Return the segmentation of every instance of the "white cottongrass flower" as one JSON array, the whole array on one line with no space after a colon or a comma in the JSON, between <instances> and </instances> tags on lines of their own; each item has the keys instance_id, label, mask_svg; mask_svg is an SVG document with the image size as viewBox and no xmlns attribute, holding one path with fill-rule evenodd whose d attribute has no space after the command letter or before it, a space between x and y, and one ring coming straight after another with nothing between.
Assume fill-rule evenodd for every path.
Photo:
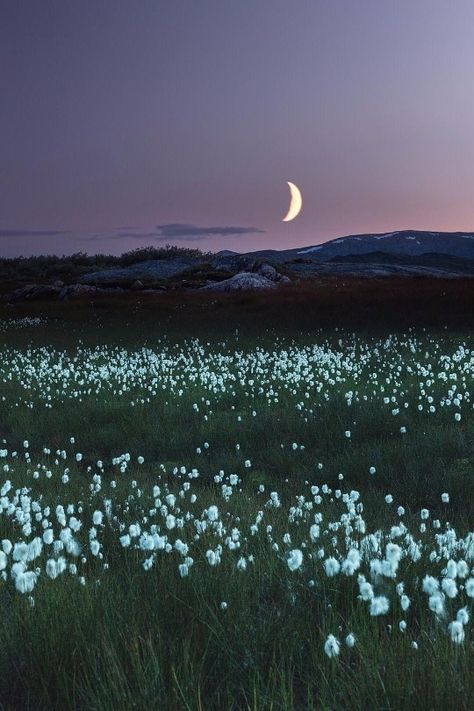
<instances>
[{"instance_id":1,"label":"white cottongrass flower","mask_svg":"<svg viewBox=\"0 0 474 711\"><path fill-rule=\"evenodd\" d=\"M346 645L350 648L354 647L356 640L356 639L353 633L349 633L346 637L345 639Z\"/></svg>"},{"instance_id":2,"label":"white cottongrass flower","mask_svg":"<svg viewBox=\"0 0 474 711\"><path fill-rule=\"evenodd\" d=\"M457 586L455 580L449 577L445 577L441 584L442 589L448 598L453 599L457 596L458 592Z\"/></svg>"},{"instance_id":3,"label":"white cottongrass flower","mask_svg":"<svg viewBox=\"0 0 474 711\"><path fill-rule=\"evenodd\" d=\"M363 601L369 602L373 600L375 595L374 594L373 586L368 581L364 581L359 584L360 597Z\"/></svg>"},{"instance_id":4,"label":"white cottongrass flower","mask_svg":"<svg viewBox=\"0 0 474 711\"><path fill-rule=\"evenodd\" d=\"M41 538L35 537L28 545L27 561L31 561L38 557L41 553L43 545Z\"/></svg>"},{"instance_id":5,"label":"white cottongrass flower","mask_svg":"<svg viewBox=\"0 0 474 711\"><path fill-rule=\"evenodd\" d=\"M94 527L102 524L103 516L103 515L102 511L97 510L95 511L94 511L92 519Z\"/></svg>"},{"instance_id":6,"label":"white cottongrass flower","mask_svg":"<svg viewBox=\"0 0 474 711\"><path fill-rule=\"evenodd\" d=\"M303 561L303 554L301 550L297 549L294 549L289 552L287 562L288 568L292 571L296 571L302 565Z\"/></svg>"},{"instance_id":7,"label":"white cottongrass flower","mask_svg":"<svg viewBox=\"0 0 474 711\"><path fill-rule=\"evenodd\" d=\"M333 577L339 573L341 567L339 561L333 557L329 557L324 562L324 567L327 577Z\"/></svg>"},{"instance_id":8,"label":"white cottongrass flower","mask_svg":"<svg viewBox=\"0 0 474 711\"><path fill-rule=\"evenodd\" d=\"M338 656L340 651L340 643L334 635L330 634L327 638L324 647L324 651L329 658L333 658Z\"/></svg>"},{"instance_id":9,"label":"white cottongrass flower","mask_svg":"<svg viewBox=\"0 0 474 711\"><path fill-rule=\"evenodd\" d=\"M176 525L176 517L172 514L168 514L166 517L166 527L170 530L174 529Z\"/></svg>"},{"instance_id":10,"label":"white cottongrass flower","mask_svg":"<svg viewBox=\"0 0 474 711\"><path fill-rule=\"evenodd\" d=\"M125 534L119 538L121 546L125 548L130 546L131 540L131 538L129 534Z\"/></svg>"},{"instance_id":11,"label":"white cottongrass flower","mask_svg":"<svg viewBox=\"0 0 474 711\"><path fill-rule=\"evenodd\" d=\"M387 561L388 561L394 564L398 564L402 556L402 550L399 545L392 542L387 544L385 554Z\"/></svg>"},{"instance_id":12,"label":"white cottongrass flower","mask_svg":"<svg viewBox=\"0 0 474 711\"><path fill-rule=\"evenodd\" d=\"M57 559L49 559L46 563L46 573L50 578L55 579L59 575L66 570L67 565L66 561L64 557L60 557Z\"/></svg>"},{"instance_id":13,"label":"white cottongrass flower","mask_svg":"<svg viewBox=\"0 0 474 711\"><path fill-rule=\"evenodd\" d=\"M464 625L468 624L469 620L469 613L466 607L459 609L456 616L456 621L460 622L463 626Z\"/></svg>"},{"instance_id":14,"label":"white cottongrass flower","mask_svg":"<svg viewBox=\"0 0 474 711\"><path fill-rule=\"evenodd\" d=\"M455 561L451 559L447 561L446 570L446 577L454 579L457 577L458 571L457 565L456 561Z\"/></svg>"},{"instance_id":15,"label":"white cottongrass flower","mask_svg":"<svg viewBox=\"0 0 474 711\"><path fill-rule=\"evenodd\" d=\"M219 562L219 558L213 550L209 550L206 552L206 556L208 563L212 566L216 566Z\"/></svg>"},{"instance_id":16,"label":"white cottongrass flower","mask_svg":"<svg viewBox=\"0 0 474 711\"><path fill-rule=\"evenodd\" d=\"M13 549L13 561L24 561L27 559L28 551L28 545L24 542L16 543Z\"/></svg>"},{"instance_id":17,"label":"white cottongrass flower","mask_svg":"<svg viewBox=\"0 0 474 711\"><path fill-rule=\"evenodd\" d=\"M185 563L183 563L179 565L178 568L180 575L182 578L188 576L189 570L189 566Z\"/></svg>"},{"instance_id":18,"label":"white cottongrass flower","mask_svg":"<svg viewBox=\"0 0 474 711\"><path fill-rule=\"evenodd\" d=\"M247 568L247 562L245 558L243 557L241 557L238 561L236 565L237 569L241 571L245 571Z\"/></svg>"},{"instance_id":19,"label":"white cottongrass flower","mask_svg":"<svg viewBox=\"0 0 474 711\"><path fill-rule=\"evenodd\" d=\"M34 571L28 571L18 574L15 578L15 586L18 591L24 594L31 593L37 581L37 577Z\"/></svg>"},{"instance_id":20,"label":"white cottongrass flower","mask_svg":"<svg viewBox=\"0 0 474 711\"><path fill-rule=\"evenodd\" d=\"M145 571L146 571L150 570L153 565L154 561L154 560L153 556L151 556L144 560L142 564Z\"/></svg>"},{"instance_id":21,"label":"white cottongrass flower","mask_svg":"<svg viewBox=\"0 0 474 711\"><path fill-rule=\"evenodd\" d=\"M360 553L356 548L352 548L348 551L346 559L342 563L341 569L342 573L348 576L352 576L355 572L360 566Z\"/></svg>"},{"instance_id":22,"label":"white cottongrass flower","mask_svg":"<svg viewBox=\"0 0 474 711\"><path fill-rule=\"evenodd\" d=\"M43 536L43 541L46 545L50 545L53 543L54 537L53 529L49 528L44 531Z\"/></svg>"},{"instance_id":23,"label":"white cottongrass flower","mask_svg":"<svg viewBox=\"0 0 474 711\"><path fill-rule=\"evenodd\" d=\"M444 616L444 610L445 612L444 603L444 596L441 592L436 592L430 596L428 602L430 610L435 613L439 617Z\"/></svg>"},{"instance_id":24,"label":"white cottongrass flower","mask_svg":"<svg viewBox=\"0 0 474 711\"><path fill-rule=\"evenodd\" d=\"M426 575L423 580L422 587L423 591L429 595L433 595L435 593L439 590L439 580L429 575ZM474 578L473 581L474 584ZM473 591L474 594L474 588Z\"/></svg>"},{"instance_id":25,"label":"white cottongrass flower","mask_svg":"<svg viewBox=\"0 0 474 711\"><path fill-rule=\"evenodd\" d=\"M400 599L400 604L403 611L407 611L410 605L410 600L406 594L403 594Z\"/></svg>"},{"instance_id":26,"label":"white cottongrass flower","mask_svg":"<svg viewBox=\"0 0 474 711\"><path fill-rule=\"evenodd\" d=\"M218 507L214 505L213 505L208 508L207 512L207 516L209 520L213 522L217 520L219 516Z\"/></svg>"},{"instance_id":27,"label":"white cottongrass flower","mask_svg":"<svg viewBox=\"0 0 474 711\"><path fill-rule=\"evenodd\" d=\"M468 576L470 571L469 567L465 561L461 560L457 562L457 576L460 578L464 579Z\"/></svg>"},{"instance_id":28,"label":"white cottongrass flower","mask_svg":"<svg viewBox=\"0 0 474 711\"><path fill-rule=\"evenodd\" d=\"M389 609L389 601L387 597L380 595L382 596L377 596L372 599L370 606L370 612L371 616L377 616L382 615L387 613Z\"/></svg>"},{"instance_id":29,"label":"white cottongrass flower","mask_svg":"<svg viewBox=\"0 0 474 711\"><path fill-rule=\"evenodd\" d=\"M452 622L448 625L448 629L450 633L451 639L454 643L458 644L462 644L465 638L465 634L464 627L462 623L456 620Z\"/></svg>"},{"instance_id":30,"label":"white cottongrass flower","mask_svg":"<svg viewBox=\"0 0 474 711\"><path fill-rule=\"evenodd\" d=\"M466 582L465 585L465 591L467 596L473 598L474 598L474 578L470 577Z\"/></svg>"}]
</instances>

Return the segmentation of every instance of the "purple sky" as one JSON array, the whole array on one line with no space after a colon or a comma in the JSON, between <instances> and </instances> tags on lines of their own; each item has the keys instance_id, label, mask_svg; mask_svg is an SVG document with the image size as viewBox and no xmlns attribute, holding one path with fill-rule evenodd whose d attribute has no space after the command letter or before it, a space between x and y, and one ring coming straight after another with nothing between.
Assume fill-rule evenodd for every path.
<instances>
[{"instance_id":1,"label":"purple sky","mask_svg":"<svg viewBox=\"0 0 474 711\"><path fill-rule=\"evenodd\" d=\"M0 255L82 251L115 253L163 241L209 249L249 250L310 245L344 234L402 229L474 230L474 2L463 0L252 0L2 0L0 8ZM303 193L303 211L293 223L281 223L288 205L287 179L295 182Z\"/></svg>"}]
</instances>

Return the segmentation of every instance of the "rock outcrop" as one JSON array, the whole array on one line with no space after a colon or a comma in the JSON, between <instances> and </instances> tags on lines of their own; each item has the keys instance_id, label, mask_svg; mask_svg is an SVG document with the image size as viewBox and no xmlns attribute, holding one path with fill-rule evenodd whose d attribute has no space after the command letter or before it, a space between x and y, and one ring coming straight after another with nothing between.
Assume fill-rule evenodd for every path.
<instances>
[{"instance_id":1,"label":"rock outcrop","mask_svg":"<svg viewBox=\"0 0 474 711\"><path fill-rule=\"evenodd\" d=\"M201 284L208 278L207 284L199 289L217 292L227 292L272 289L290 282L289 278L279 273L271 264L247 260L232 255L228 258L234 262L232 270L219 269L214 271L214 279L233 271L238 272L220 281L211 281L213 269L208 262L202 264L194 258L184 259L150 260L119 269L104 270L88 274L82 277L79 283L66 284L58 280L51 284L31 284L19 288L1 298L12 302L46 298L57 298L67 300L83 297L92 297L129 291L145 294L161 293L170 287L166 280L190 270L191 277L187 279L181 278L181 289L197 289L196 281ZM202 274L195 268L201 266Z\"/></svg>"},{"instance_id":2,"label":"rock outcrop","mask_svg":"<svg viewBox=\"0 0 474 711\"><path fill-rule=\"evenodd\" d=\"M57 297L61 291L61 287L47 284L31 284L19 288L7 295L9 301L15 302L16 301L23 301L40 299L45 298Z\"/></svg>"},{"instance_id":3,"label":"rock outcrop","mask_svg":"<svg viewBox=\"0 0 474 711\"><path fill-rule=\"evenodd\" d=\"M241 272L233 276L220 282L209 284L201 288L200 291L224 292L245 291L267 289L275 289L277 284L273 281L259 274L250 272Z\"/></svg>"},{"instance_id":4,"label":"rock outcrop","mask_svg":"<svg viewBox=\"0 0 474 711\"><path fill-rule=\"evenodd\" d=\"M170 278L186 271L197 264L196 259L192 258L186 259L182 258L178 259L149 260L118 269L111 269L88 273L80 278L80 283L98 286L115 285L131 286L134 282L139 281L144 284Z\"/></svg>"},{"instance_id":5,"label":"rock outcrop","mask_svg":"<svg viewBox=\"0 0 474 711\"><path fill-rule=\"evenodd\" d=\"M66 300L71 298L80 297L85 295L89 295L96 294L98 291L97 287L81 284L73 284L62 287L58 297L62 300Z\"/></svg>"}]
</instances>

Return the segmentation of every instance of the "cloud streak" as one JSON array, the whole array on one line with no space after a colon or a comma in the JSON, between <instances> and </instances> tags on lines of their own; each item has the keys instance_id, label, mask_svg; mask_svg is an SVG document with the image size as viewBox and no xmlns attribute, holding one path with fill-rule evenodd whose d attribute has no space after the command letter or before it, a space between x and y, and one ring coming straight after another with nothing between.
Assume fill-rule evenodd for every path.
<instances>
[{"instance_id":1,"label":"cloud streak","mask_svg":"<svg viewBox=\"0 0 474 711\"><path fill-rule=\"evenodd\" d=\"M218 226L202 227L191 224L175 223L169 223L156 226L160 236L176 239L181 238L205 238L211 236L234 236L260 233L264 233L264 230L254 227L230 226Z\"/></svg>"},{"instance_id":2,"label":"cloud streak","mask_svg":"<svg viewBox=\"0 0 474 711\"><path fill-rule=\"evenodd\" d=\"M18 237L51 236L58 236L70 233L69 231L63 230L32 230L10 229L0 229L0 238L7 237Z\"/></svg>"},{"instance_id":3,"label":"cloud streak","mask_svg":"<svg viewBox=\"0 0 474 711\"><path fill-rule=\"evenodd\" d=\"M112 236L108 238L117 239L127 239L131 238L138 239L159 239L160 235L155 232L126 232L120 232L116 235L112 235Z\"/></svg>"},{"instance_id":4,"label":"cloud streak","mask_svg":"<svg viewBox=\"0 0 474 711\"><path fill-rule=\"evenodd\" d=\"M91 241L125 239L131 239L142 240L147 239L156 242L166 242L170 240L187 242L198 241L218 236L224 237L229 236L238 236L263 233L266 231L256 227L230 226L200 226L184 223L169 223L156 226L156 231L145 232L129 231L121 231L116 234L104 235L95 235L88 237L83 237L82 240Z\"/></svg>"}]
</instances>

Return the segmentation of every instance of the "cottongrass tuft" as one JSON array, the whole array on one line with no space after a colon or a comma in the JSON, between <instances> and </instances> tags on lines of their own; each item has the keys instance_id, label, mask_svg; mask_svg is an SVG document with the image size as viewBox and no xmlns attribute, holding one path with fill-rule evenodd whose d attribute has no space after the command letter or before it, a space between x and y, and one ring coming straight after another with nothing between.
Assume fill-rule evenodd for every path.
<instances>
[{"instance_id":1,"label":"cottongrass tuft","mask_svg":"<svg viewBox=\"0 0 474 711\"><path fill-rule=\"evenodd\" d=\"M448 625L448 629L450 633L451 639L455 644L462 644L465 638L465 634L464 627L462 623L456 620L452 622Z\"/></svg>"},{"instance_id":2,"label":"cottongrass tuft","mask_svg":"<svg viewBox=\"0 0 474 711\"><path fill-rule=\"evenodd\" d=\"M329 557L324 562L324 568L327 576L332 577L338 574L341 568L340 563L333 557Z\"/></svg>"},{"instance_id":3,"label":"cottongrass tuft","mask_svg":"<svg viewBox=\"0 0 474 711\"><path fill-rule=\"evenodd\" d=\"M327 638L324 647L324 651L329 658L333 658L338 656L340 652L340 643L334 635L330 634Z\"/></svg>"},{"instance_id":4,"label":"cottongrass tuft","mask_svg":"<svg viewBox=\"0 0 474 711\"><path fill-rule=\"evenodd\" d=\"M295 571L300 568L303 562L303 554L301 550L297 549L294 549L289 552L287 562L288 567L291 571Z\"/></svg>"},{"instance_id":5,"label":"cottongrass tuft","mask_svg":"<svg viewBox=\"0 0 474 711\"><path fill-rule=\"evenodd\" d=\"M388 598L382 595L381 596L377 596L372 599L370 607L370 612L371 616L377 616L385 614L388 612L390 606Z\"/></svg>"}]
</instances>

